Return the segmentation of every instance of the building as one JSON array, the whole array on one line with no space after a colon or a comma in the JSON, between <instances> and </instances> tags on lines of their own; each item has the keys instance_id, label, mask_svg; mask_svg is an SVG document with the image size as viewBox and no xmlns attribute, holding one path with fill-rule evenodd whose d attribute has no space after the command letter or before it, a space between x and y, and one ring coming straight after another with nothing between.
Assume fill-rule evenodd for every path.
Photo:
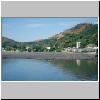
<instances>
[{"instance_id":1,"label":"building","mask_svg":"<svg viewBox=\"0 0 100 100\"><path fill-rule=\"evenodd\" d=\"M26 49L28 53L31 48L27 46Z\"/></svg>"},{"instance_id":2,"label":"building","mask_svg":"<svg viewBox=\"0 0 100 100\"><path fill-rule=\"evenodd\" d=\"M80 43L82 42L76 42L76 48L80 48Z\"/></svg>"},{"instance_id":3,"label":"building","mask_svg":"<svg viewBox=\"0 0 100 100\"><path fill-rule=\"evenodd\" d=\"M45 48L49 51L51 47L47 47Z\"/></svg>"},{"instance_id":4,"label":"building","mask_svg":"<svg viewBox=\"0 0 100 100\"><path fill-rule=\"evenodd\" d=\"M96 45L92 44L89 44L85 47L88 48L96 48Z\"/></svg>"},{"instance_id":5,"label":"building","mask_svg":"<svg viewBox=\"0 0 100 100\"><path fill-rule=\"evenodd\" d=\"M6 51L3 47L2 50L2 51Z\"/></svg>"}]
</instances>

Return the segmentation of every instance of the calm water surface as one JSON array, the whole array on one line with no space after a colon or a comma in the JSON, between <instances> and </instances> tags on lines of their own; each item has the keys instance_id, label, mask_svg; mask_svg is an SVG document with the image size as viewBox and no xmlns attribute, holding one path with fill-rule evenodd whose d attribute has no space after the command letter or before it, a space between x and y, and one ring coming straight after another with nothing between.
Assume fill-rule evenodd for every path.
<instances>
[{"instance_id":1,"label":"calm water surface","mask_svg":"<svg viewBox=\"0 0 100 100\"><path fill-rule=\"evenodd\" d=\"M43 60L27 59L3 59L2 62L2 80L5 81L97 81L98 77L98 65L96 61L92 60Z\"/></svg>"}]
</instances>

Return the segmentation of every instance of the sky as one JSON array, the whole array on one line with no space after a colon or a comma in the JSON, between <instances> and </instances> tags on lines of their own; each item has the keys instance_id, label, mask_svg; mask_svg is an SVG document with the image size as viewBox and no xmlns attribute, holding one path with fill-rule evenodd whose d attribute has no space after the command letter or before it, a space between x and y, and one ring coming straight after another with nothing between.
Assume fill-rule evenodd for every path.
<instances>
[{"instance_id":1,"label":"sky","mask_svg":"<svg viewBox=\"0 0 100 100\"><path fill-rule=\"evenodd\" d=\"M63 32L64 30L69 29L72 27L73 27L78 24L83 23L90 23L97 24L98 22L97 18L2 18L2 36L4 36L19 42L28 42L44 39L46 39L53 36L54 35L60 33L58 32Z\"/></svg>"}]
</instances>

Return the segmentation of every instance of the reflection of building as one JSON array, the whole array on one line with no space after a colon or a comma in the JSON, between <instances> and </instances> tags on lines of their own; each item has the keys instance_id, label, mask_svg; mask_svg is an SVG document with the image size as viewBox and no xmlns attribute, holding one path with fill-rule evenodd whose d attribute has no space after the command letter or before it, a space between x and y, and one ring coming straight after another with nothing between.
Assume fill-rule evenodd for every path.
<instances>
[{"instance_id":1,"label":"reflection of building","mask_svg":"<svg viewBox=\"0 0 100 100\"><path fill-rule=\"evenodd\" d=\"M77 65L80 66L80 60L76 60Z\"/></svg>"},{"instance_id":2,"label":"reflection of building","mask_svg":"<svg viewBox=\"0 0 100 100\"><path fill-rule=\"evenodd\" d=\"M80 48L80 43L82 42L77 42L76 44L76 48Z\"/></svg>"}]
</instances>

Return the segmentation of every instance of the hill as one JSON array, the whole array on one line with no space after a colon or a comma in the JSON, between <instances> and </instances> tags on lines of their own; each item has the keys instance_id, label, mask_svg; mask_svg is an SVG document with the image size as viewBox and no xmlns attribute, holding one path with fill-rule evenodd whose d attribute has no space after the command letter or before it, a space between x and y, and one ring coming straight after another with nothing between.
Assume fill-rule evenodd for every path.
<instances>
[{"instance_id":1,"label":"hill","mask_svg":"<svg viewBox=\"0 0 100 100\"><path fill-rule=\"evenodd\" d=\"M76 47L76 42L79 42L77 41L81 42L81 48L87 47L86 46L89 44L93 44L97 46L98 46L98 25L96 24L84 23L80 23L82 24L78 24L71 28L63 31L64 32L60 32L60 33L55 35L50 38L38 41L28 42L17 42L13 40L3 37L2 42L2 47L7 48L9 47L10 49L13 48L17 48L23 51L27 49L26 48L27 46L31 48L30 50L35 51L41 52L42 51L46 51L46 47L51 47L50 51L60 51L64 49L64 48L71 47Z\"/></svg>"},{"instance_id":2,"label":"hill","mask_svg":"<svg viewBox=\"0 0 100 100\"><path fill-rule=\"evenodd\" d=\"M11 39L5 38L7 37L2 37L2 47L5 47L3 48L8 47L12 47L17 44L17 42Z\"/></svg>"}]
</instances>

